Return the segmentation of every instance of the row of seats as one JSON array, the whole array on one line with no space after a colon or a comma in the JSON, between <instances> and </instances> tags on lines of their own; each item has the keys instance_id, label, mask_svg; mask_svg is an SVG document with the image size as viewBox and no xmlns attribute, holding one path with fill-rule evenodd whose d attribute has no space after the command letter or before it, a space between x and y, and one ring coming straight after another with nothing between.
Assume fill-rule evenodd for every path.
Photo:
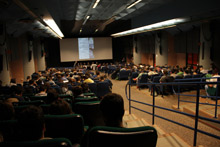
<instances>
[{"instance_id":1,"label":"row of seats","mask_svg":"<svg viewBox=\"0 0 220 147\"><path fill-rule=\"evenodd\" d=\"M124 146L131 147L136 146L143 147L147 146L154 147L156 146L157 138L157 131L152 127L125 128L120 128L100 126L96 126L89 129L86 135L84 133L84 120L82 116L78 114L69 114L67 115L45 115L45 122L46 128L45 137L56 138L67 138L68 140L59 139L57 146L63 146L59 144L62 142L67 146L69 146L72 144L81 144L86 147L100 147ZM46 144L44 141L22 142L16 142L18 130L18 124L17 120L9 120L7 121L0 121L0 129L4 136L5 142L0 144L2 146L13 145L13 141L19 144L17 146L22 145L26 146L26 144L36 146L40 144L44 144L42 146ZM48 142L48 147L50 144L54 145L52 142L56 141L56 139L53 139ZM85 135L84 139L82 137ZM70 139L71 143L68 141Z\"/></svg>"}]
</instances>

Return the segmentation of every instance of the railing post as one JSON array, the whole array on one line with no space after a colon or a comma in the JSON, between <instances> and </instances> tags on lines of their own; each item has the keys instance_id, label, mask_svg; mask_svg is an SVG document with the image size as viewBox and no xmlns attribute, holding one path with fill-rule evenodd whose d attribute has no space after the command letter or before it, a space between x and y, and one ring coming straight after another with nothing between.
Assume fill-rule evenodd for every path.
<instances>
[{"instance_id":1,"label":"railing post","mask_svg":"<svg viewBox=\"0 0 220 147\"><path fill-rule=\"evenodd\" d=\"M195 122L194 137L194 144L193 142L194 146L196 146L197 138L198 123L199 109L199 104L200 90L200 86L201 85L197 84L197 94L196 103L196 107Z\"/></svg>"},{"instance_id":2,"label":"railing post","mask_svg":"<svg viewBox=\"0 0 220 147\"><path fill-rule=\"evenodd\" d=\"M155 84L151 85L153 86L153 101L152 114L153 114L152 117L152 125L154 125L154 121L155 115L154 117L155 113Z\"/></svg>"},{"instance_id":3,"label":"railing post","mask_svg":"<svg viewBox=\"0 0 220 147\"><path fill-rule=\"evenodd\" d=\"M217 110L218 100L217 96L218 98L218 90L219 86L217 84L216 89L216 97L215 110L215 117L213 118L217 118ZM217 79L217 81L218 81L218 80Z\"/></svg>"},{"instance_id":4,"label":"railing post","mask_svg":"<svg viewBox=\"0 0 220 147\"><path fill-rule=\"evenodd\" d=\"M129 82L129 114L131 114L131 91L130 93L131 87L130 89L131 86Z\"/></svg>"},{"instance_id":5,"label":"railing post","mask_svg":"<svg viewBox=\"0 0 220 147\"><path fill-rule=\"evenodd\" d=\"M180 85L178 83L178 109L181 109L179 108L180 102Z\"/></svg>"}]
</instances>

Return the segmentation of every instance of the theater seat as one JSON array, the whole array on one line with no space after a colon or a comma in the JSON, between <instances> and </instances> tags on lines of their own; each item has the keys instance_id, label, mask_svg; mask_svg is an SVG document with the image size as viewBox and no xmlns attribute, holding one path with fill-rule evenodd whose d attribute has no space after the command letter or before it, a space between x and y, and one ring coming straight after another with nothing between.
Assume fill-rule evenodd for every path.
<instances>
[{"instance_id":1,"label":"theater seat","mask_svg":"<svg viewBox=\"0 0 220 147\"><path fill-rule=\"evenodd\" d=\"M23 141L7 142L1 142L0 145L2 147L72 147L72 145L70 141L68 139L64 138L55 138L53 139L45 139L34 141Z\"/></svg>"},{"instance_id":2,"label":"theater seat","mask_svg":"<svg viewBox=\"0 0 220 147\"><path fill-rule=\"evenodd\" d=\"M100 101L91 101L89 102L76 102L74 108L74 112L82 115L84 119L85 125L92 126L96 126L101 125L101 126L105 125L104 122L101 111L99 107L100 107Z\"/></svg>"},{"instance_id":3,"label":"theater seat","mask_svg":"<svg viewBox=\"0 0 220 147\"><path fill-rule=\"evenodd\" d=\"M90 129L85 139L85 144L81 145L84 147L155 147L157 142L157 132L153 127L149 127L145 126L146 127L128 128L104 127L98 126L91 129Z\"/></svg>"},{"instance_id":4,"label":"theater seat","mask_svg":"<svg viewBox=\"0 0 220 147\"><path fill-rule=\"evenodd\" d=\"M66 115L45 115L45 124L46 126L45 137L57 138L61 138L60 137L69 139L72 143L73 144L80 143L81 140L84 132L84 122L82 116L78 114L68 114Z\"/></svg>"}]
</instances>

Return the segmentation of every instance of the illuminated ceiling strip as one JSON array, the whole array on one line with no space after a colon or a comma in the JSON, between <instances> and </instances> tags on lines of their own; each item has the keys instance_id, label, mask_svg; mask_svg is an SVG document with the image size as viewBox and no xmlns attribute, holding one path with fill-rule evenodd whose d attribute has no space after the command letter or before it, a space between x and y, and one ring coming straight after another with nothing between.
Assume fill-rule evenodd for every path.
<instances>
[{"instance_id":1,"label":"illuminated ceiling strip","mask_svg":"<svg viewBox=\"0 0 220 147\"><path fill-rule=\"evenodd\" d=\"M96 8L96 7L100 1L101 0L96 0L96 1L92 8Z\"/></svg>"},{"instance_id":2,"label":"illuminated ceiling strip","mask_svg":"<svg viewBox=\"0 0 220 147\"><path fill-rule=\"evenodd\" d=\"M89 14L84 21L83 24L84 25L90 17Z\"/></svg>"},{"instance_id":3,"label":"illuminated ceiling strip","mask_svg":"<svg viewBox=\"0 0 220 147\"><path fill-rule=\"evenodd\" d=\"M143 0L138 0L134 2L127 7L127 9L131 8L132 7L142 1Z\"/></svg>"},{"instance_id":4,"label":"illuminated ceiling strip","mask_svg":"<svg viewBox=\"0 0 220 147\"><path fill-rule=\"evenodd\" d=\"M65 36L63 34L53 19L43 19L43 21L47 24L49 28L53 30L53 32L55 32L58 37L61 38Z\"/></svg>"},{"instance_id":5,"label":"illuminated ceiling strip","mask_svg":"<svg viewBox=\"0 0 220 147\"><path fill-rule=\"evenodd\" d=\"M167 28L174 27L178 24L183 23L189 20L188 18L175 18L177 19L173 19L157 23L141 27L125 31L113 34L111 36L115 37L119 37L124 36L136 34L146 32L158 30Z\"/></svg>"},{"instance_id":6,"label":"illuminated ceiling strip","mask_svg":"<svg viewBox=\"0 0 220 147\"><path fill-rule=\"evenodd\" d=\"M61 39L63 38L61 37L52 29L48 26L46 28L52 32L54 34L56 34L54 35Z\"/></svg>"}]
</instances>

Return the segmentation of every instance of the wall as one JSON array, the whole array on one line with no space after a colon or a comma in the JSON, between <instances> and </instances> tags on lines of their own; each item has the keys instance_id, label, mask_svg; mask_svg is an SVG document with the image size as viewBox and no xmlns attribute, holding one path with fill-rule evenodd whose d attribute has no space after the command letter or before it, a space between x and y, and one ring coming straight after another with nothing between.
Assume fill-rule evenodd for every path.
<instances>
[{"instance_id":1,"label":"wall","mask_svg":"<svg viewBox=\"0 0 220 147\"><path fill-rule=\"evenodd\" d=\"M25 34L17 38L7 35L6 36L6 41L3 46L2 43L1 41L0 49L0 52L3 56L3 69L0 73L0 79L3 83L3 85L6 85L10 83L10 78L15 78L17 83L23 83L27 76L31 76L35 71L41 70L45 70L45 56L41 57L41 52L40 48L41 48L39 39L35 39L38 41L34 41L34 46L30 47L32 59L29 62L29 53L28 44L29 36ZM4 37L0 36L0 42Z\"/></svg>"},{"instance_id":2,"label":"wall","mask_svg":"<svg viewBox=\"0 0 220 147\"><path fill-rule=\"evenodd\" d=\"M178 59L176 55L176 53L174 49L174 37L173 36L169 34L168 37L168 64L169 66L173 66L177 65L177 59Z\"/></svg>"},{"instance_id":3,"label":"wall","mask_svg":"<svg viewBox=\"0 0 220 147\"><path fill-rule=\"evenodd\" d=\"M38 39L35 39L34 42L34 57L35 71L42 71L46 69L45 59L44 48L44 43L40 41L42 40Z\"/></svg>"},{"instance_id":4,"label":"wall","mask_svg":"<svg viewBox=\"0 0 220 147\"><path fill-rule=\"evenodd\" d=\"M199 63L201 66L202 64L204 68L207 69L211 68L211 62L212 62L210 58L210 49L212 46L211 34L210 29L210 25L209 23L205 23L201 25L200 32L201 32L200 35L200 40L201 44L200 46Z\"/></svg>"},{"instance_id":5,"label":"wall","mask_svg":"<svg viewBox=\"0 0 220 147\"><path fill-rule=\"evenodd\" d=\"M160 66L164 66L164 65L168 64L168 33L166 32L162 31L159 36L157 35L156 34L155 41L155 47L156 61L156 65ZM161 49L161 53L160 51Z\"/></svg>"},{"instance_id":6,"label":"wall","mask_svg":"<svg viewBox=\"0 0 220 147\"><path fill-rule=\"evenodd\" d=\"M10 82L9 78L10 79L9 67L7 61L8 61L8 57L7 59L6 56L7 44L5 42L5 37L7 36L3 35L0 35L0 44L1 42L0 49L0 54L3 55L3 69L4 70L0 71L0 80L1 80L3 85L5 85L9 83Z\"/></svg>"},{"instance_id":7,"label":"wall","mask_svg":"<svg viewBox=\"0 0 220 147\"><path fill-rule=\"evenodd\" d=\"M138 65L138 64L142 63L141 60L141 52L142 48L141 50L139 39L141 38L135 37L133 41L133 52L134 64Z\"/></svg>"},{"instance_id":8,"label":"wall","mask_svg":"<svg viewBox=\"0 0 220 147\"><path fill-rule=\"evenodd\" d=\"M29 39L26 35L24 35L20 37L22 45L23 57L23 64L24 78L26 79L27 76L31 76L35 71L34 58L33 41L30 41L32 42L31 44ZM31 60L29 60L29 51L31 51Z\"/></svg>"},{"instance_id":9,"label":"wall","mask_svg":"<svg viewBox=\"0 0 220 147\"><path fill-rule=\"evenodd\" d=\"M19 38L17 38L9 37L8 43L7 41L9 47L8 49L10 54L9 58L10 72L10 76L11 78L15 78L17 83L23 83L24 78L23 61L23 56L26 56L24 55L23 54L23 49L22 40Z\"/></svg>"}]
</instances>

